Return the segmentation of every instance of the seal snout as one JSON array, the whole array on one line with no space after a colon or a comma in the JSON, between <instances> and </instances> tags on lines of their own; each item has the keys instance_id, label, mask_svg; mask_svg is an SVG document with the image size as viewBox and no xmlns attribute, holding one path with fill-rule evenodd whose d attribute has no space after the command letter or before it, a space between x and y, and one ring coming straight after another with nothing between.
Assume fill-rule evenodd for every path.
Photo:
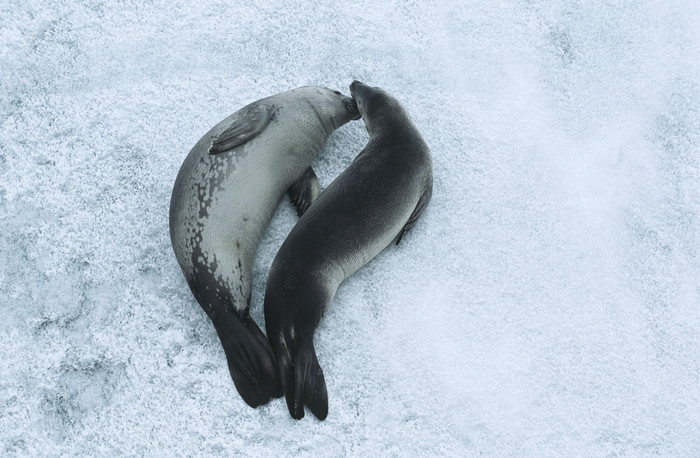
<instances>
[{"instance_id":1,"label":"seal snout","mask_svg":"<svg viewBox=\"0 0 700 458\"><path fill-rule=\"evenodd\" d=\"M360 87L358 86L363 86L365 85L361 82L357 80L355 80L350 84L350 88L351 94L353 97L354 99L355 95L355 91Z\"/></svg>"},{"instance_id":2,"label":"seal snout","mask_svg":"<svg viewBox=\"0 0 700 458\"><path fill-rule=\"evenodd\" d=\"M351 120L357 120L361 118L361 114L360 113L356 102L354 98L350 97L343 97L343 101L348 111L352 115Z\"/></svg>"},{"instance_id":3,"label":"seal snout","mask_svg":"<svg viewBox=\"0 0 700 458\"><path fill-rule=\"evenodd\" d=\"M362 94L364 93L363 89L367 87L365 84L355 79L349 86L353 102L355 106L358 111L357 117L352 119L360 119L362 113L359 110L358 100L362 101Z\"/></svg>"}]
</instances>

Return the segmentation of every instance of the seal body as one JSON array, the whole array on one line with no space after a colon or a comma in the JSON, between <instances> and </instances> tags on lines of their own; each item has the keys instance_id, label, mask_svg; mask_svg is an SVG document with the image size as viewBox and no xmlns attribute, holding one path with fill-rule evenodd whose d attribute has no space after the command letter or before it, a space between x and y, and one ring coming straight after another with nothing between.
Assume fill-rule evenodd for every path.
<instances>
[{"instance_id":1,"label":"seal body","mask_svg":"<svg viewBox=\"0 0 700 458\"><path fill-rule=\"evenodd\" d=\"M352 99L336 91L320 87L302 87L257 101L231 115L212 128L192 149L182 165L174 185L170 207L170 232L172 245L179 264L196 299L211 319L224 348L233 380L244 401L254 407L282 394L278 373L268 341L248 313L252 286L252 267L255 253L264 232L283 194L288 190L301 215L319 193L318 180L309 165L334 130L352 119L359 119L359 113Z\"/></svg>"},{"instance_id":2,"label":"seal body","mask_svg":"<svg viewBox=\"0 0 700 458\"><path fill-rule=\"evenodd\" d=\"M384 91L355 81L351 86L351 91L370 135L369 142L350 166L329 185L292 230L281 247L272 265L267 284L264 305L267 334L279 365L281 380L291 416L298 419L304 417L304 404L308 406L317 418L324 419L328 411L325 381L313 347L313 334L341 282L373 258L396 238L398 243L406 232L414 225L429 202L432 192L432 163L428 147L405 111L396 99Z\"/></svg>"}]
</instances>

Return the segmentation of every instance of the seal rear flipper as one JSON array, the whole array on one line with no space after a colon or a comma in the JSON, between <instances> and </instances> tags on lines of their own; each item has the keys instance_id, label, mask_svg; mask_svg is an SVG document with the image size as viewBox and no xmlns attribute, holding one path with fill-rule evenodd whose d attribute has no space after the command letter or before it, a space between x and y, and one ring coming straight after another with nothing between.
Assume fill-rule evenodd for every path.
<instances>
[{"instance_id":1,"label":"seal rear flipper","mask_svg":"<svg viewBox=\"0 0 700 458\"><path fill-rule=\"evenodd\" d=\"M273 351L268 340L261 330L249 314L245 322L245 326L250 333L257 341L259 345L258 350L263 349L264 353L258 360L263 367L262 373L264 374L262 382L266 391L271 397L276 398L281 397L284 393L281 383Z\"/></svg>"},{"instance_id":2,"label":"seal rear flipper","mask_svg":"<svg viewBox=\"0 0 700 458\"><path fill-rule=\"evenodd\" d=\"M323 373L318 362L311 337L297 342L296 348L294 404L295 412L300 414L299 418L303 417L304 413L304 405L307 405L315 416L320 420L325 420L328 413L328 403L327 390ZM287 396L288 406L292 412L291 406L289 404L291 392Z\"/></svg>"},{"instance_id":3,"label":"seal rear flipper","mask_svg":"<svg viewBox=\"0 0 700 458\"><path fill-rule=\"evenodd\" d=\"M421 196L415 208L410 216L408 220L400 232L395 245L398 245L402 239L405 234L414 226L420 217L427 206L431 198L432 194L432 184L426 188L426 189Z\"/></svg>"},{"instance_id":4,"label":"seal rear flipper","mask_svg":"<svg viewBox=\"0 0 700 458\"><path fill-rule=\"evenodd\" d=\"M247 404L254 407L267 403L271 397L278 397L282 395L282 390L273 354L269 344L259 328L249 316L242 323L236 315L228 315L224 317L218 315L214 324L225 352L230 373L238 392Z\"/></svg>"},{"instance_id":5,"label":"seal rear flipper","mask_svg":"<svg viewBox=\"0 0 700 458\"><path fill-rule=\"evenodd\" d=\"M255 102L240 110L233 120L231 126L225 130L217 137L213 140L208 152L213 155L230 150L247 142L263 131L270 121L274 111L272 106L263 103Z\"/></svg>"},{"instance_id":6,"label":"seal rear flipper","mask_svg":"<svg viewBox=\"0 0 700 458\"><path fill-rule=\"evenodd\" d=\"M325 420L328 413L328 395L323 372L319 365L311 337L300 337L292 344L285 339L281 341L276 349L281 378L290 415L295 419L300 419L304 417L304 405L308 406L313 414L320 420ZM293 345L293 350L289 351L289 344Z\"/></svg>"},{"instance_id":7,"label":"seal rear flipper","mask_svg":"<svg viewBox=\"0 0 700 458\"><path fill-rule=\"evenodd\" d=\"M305 172L300 179L295 182L288 190L292 202L296 207L298 216L301 217L316 199L320 194L320 183L313 169L310 166Z\"/></svg>"}]
</instances>

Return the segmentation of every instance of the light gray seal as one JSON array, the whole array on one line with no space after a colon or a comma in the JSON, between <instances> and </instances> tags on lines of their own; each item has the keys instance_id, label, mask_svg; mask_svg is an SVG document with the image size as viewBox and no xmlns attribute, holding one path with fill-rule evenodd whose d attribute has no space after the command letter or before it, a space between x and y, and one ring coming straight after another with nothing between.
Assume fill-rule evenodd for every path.
<instances>
[{"instance_id":1,"label":"light gray seal","mask_svg":"<svg viewBox=\"0 0 700 458\"><path fill-rule=\"evenodd\" d=\"M184 161L175 182L170 205L170 237L177 260L196 299L212 321L224 349L232 378L238 391L246 403L255 407L282 395L277 365L267 339L249 314L254 256L263 234L284 193L288 190L300 216L320 193L318 180L310 165L333 131L353 119L360 119L354 100L336 91L321 87L302 87L254 102L231 115L216 125L198 141Z\"/></svg>"},{"instance_id":2,"label":"light gray seal","mask_svg":"<svg viewBox=\"0 0 700 458\"><path fill-rule=\"evenodd\" d=\"M301 218L285 240L272 264L267 284L264 305L267 334L278 362L282 384L291 416L297 420L304 416L305 404L319 420L325 419L328 412L327 391L323 374L318 362L313 343L315 329L342 282L374 257L395 239L397 244L416 223L430 200L432 193L432 163L429 148L399 102L385 91L356 81L349 87L370 135L369 142L348 168L335 179Z\"/></svg>"}]
</instances>

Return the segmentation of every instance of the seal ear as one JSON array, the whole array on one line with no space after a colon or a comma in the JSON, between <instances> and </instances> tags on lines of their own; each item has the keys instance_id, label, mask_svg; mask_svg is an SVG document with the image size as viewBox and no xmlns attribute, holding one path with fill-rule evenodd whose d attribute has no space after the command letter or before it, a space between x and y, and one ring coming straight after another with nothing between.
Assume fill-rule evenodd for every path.
<instances>
[{"instance_id":1,"label":"seal ear","mask_svg":"<svg viewBox=\"0 0 700 458\"><path fill-rule=\"evenodd\" d=\"M223 131L219 136L214 139L208 151L212 155L230 150L249 141L263 131L271 119L274 111L272 107L266 104L255 102L240 110L235 114L230 127Z\"/></svg>"}]
</instances>

